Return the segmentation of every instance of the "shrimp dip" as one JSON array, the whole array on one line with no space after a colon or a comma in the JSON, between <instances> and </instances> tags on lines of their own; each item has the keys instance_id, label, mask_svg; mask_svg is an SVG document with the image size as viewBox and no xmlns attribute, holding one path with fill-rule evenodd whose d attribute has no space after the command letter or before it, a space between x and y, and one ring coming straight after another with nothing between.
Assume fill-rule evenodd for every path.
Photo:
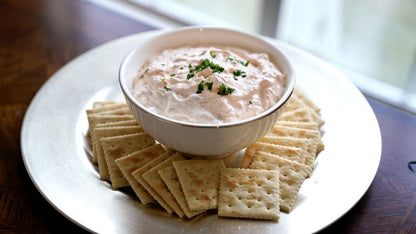
<instances>
[{"instance_id":1,"label":"shrimp dip","mask_svg":"<svg viewBox=\"0 0 416 234\"><path fill-rule=\"evenodd\" d=\"M147 60L139 70L133 82L133 96L143 105L151 111L160 115L176 120L193 123L207 123L211 124L235 122L256 116L276 104L283 94L286 81L286 74L282 74L265 53L251 53L240 48L216 46L202 46L198 47L183 47L165 50L156 56Z\"/></svg>"}]
</instances>

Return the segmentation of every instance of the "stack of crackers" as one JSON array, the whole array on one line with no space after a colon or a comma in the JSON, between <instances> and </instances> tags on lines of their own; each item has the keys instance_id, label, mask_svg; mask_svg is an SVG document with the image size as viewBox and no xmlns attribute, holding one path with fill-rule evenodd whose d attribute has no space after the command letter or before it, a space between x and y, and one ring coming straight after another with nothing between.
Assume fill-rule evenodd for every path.
<instances>
[{"instance_id":1,"label":"stack of crackers","mask_svg":"<svg viewBox=\"0 0 416 234\"><path fill-rule=\"evenodd\" d=\"M110 181L113 189L131 187L143 205L158 203L169 214L175 214L180 217L191 218L209 210L217 210L219 216L245 218L278 220L281 211L290 212L294 205L299 190L304 180L310 176L314 167L315 158L324 147L319 129L325 123L320 116L320 109L315 105L301 92L295 91L278 121L266 136L246 149L239 168L228 168L222 159L187 159L178 152L167 148L156 141L142 129L125 103L108 101L95 103L87 112L89 127L88 135L90 139L92 150L92 160L98 167L100 179Z\"/></svg>"}]
</instances>

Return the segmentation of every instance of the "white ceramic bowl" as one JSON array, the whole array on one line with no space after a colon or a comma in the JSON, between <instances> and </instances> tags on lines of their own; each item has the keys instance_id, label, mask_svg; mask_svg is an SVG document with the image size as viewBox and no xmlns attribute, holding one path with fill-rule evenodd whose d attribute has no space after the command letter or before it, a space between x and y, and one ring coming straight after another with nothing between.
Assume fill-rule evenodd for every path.
<instances>
[{"instance_id":1,"label":"white ceramic bowl","mask_svg":"<svg viewBox=\"0 0 416 234\"><path fill-rule=\"evenodd\" d=\"M257 36L229 29L191 27L162 32L150 39L142 42L124 58L120 67L119 78L120 85L126 100L134 115L146 132L158 141L171 149L190 155L213 157L221 157L238 151L254 143L266 134L272 127L281 113L288 99L292 94L295 82L294 71L291 64L287 58L278 48ZM287 74L287 79L285 90L280 100L269 109L257 116L235 122L220 124L207 124L191 123L175 120L150 111L136 100L132 94L133 80L142 64L150 57L156 55L165 49L183 46L197 46L201 44L208 44L238 47L256 53L267 53L272 61L283 74Z\"/></svg>"}]
</instances>

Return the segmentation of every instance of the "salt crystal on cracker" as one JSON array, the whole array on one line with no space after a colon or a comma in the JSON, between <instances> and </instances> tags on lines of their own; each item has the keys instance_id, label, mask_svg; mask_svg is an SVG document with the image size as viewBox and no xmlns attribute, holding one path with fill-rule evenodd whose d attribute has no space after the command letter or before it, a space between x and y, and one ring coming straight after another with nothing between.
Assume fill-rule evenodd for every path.
<instances>
[{"instance_id":1,"label":"salt crystal on cracker","mask_svg":"<svg viewBox=\"0 0 416 234\"><path fill-rule=\"evenodd\" d=\"M219 190L218 215L224 217L252 218L255 219L266 219L278 221L280 216L279 201L279 171L275 170L260 170L252 169L230 168L224 168L221 173Z\"/></svg>"},{"instance_id":2,"label":"salt crystal on cracker","mask_svg":"<svg viewBox=\"0 0 416 234\"><path fill-rule=\"evenodd\" d=\"M222 160L218 159L219 160L195 160L177 161L173 162L173 165L177 174L188 205L191 210L199 210L216 209L217 205L219 181L220 171L225 167Z\"/></svg>"}]
</instances>

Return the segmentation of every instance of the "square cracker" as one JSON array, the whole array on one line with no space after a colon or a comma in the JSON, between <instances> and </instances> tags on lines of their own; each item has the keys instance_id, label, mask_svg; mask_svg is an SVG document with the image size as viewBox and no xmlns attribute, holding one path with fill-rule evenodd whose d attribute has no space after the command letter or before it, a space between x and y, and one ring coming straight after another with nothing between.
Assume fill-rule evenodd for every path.
<instances>
[{"instance_id":1,"label":"square cracker","mask_svg":"<svg viewBox=\"0 0 416 234\"><path fill-rule=\"evenodd\" d=\"M95 114L88 116L89 129L88 132L93 150L94 153L95 147L94 143L95 139L94 130L96 127L96 125L101 124L113 122L131 120L135 120L133 116L131 115L100 115ZM93 157L93 162L97 164L97 159L94 154Z\"/></svg>"},{"instance_id":2,"label":"square cracker","mask_svg":"<svg viewBox=\"0 0 416 234\"><path fill-rule=\"evenodd\" d=\"M133 115L131 111L128 107L123 107L125 108L122 108L100 112L99 115Z\"/></svg>"},{"instance_id":3,"label":"square cracker","mask_svg":"<svg viewBox=\"0 0 416 234\"><path fill-rule=\"evenodd\" d=\"M313 144L319 145L321 141L321 135L319 131L317 130L302 129L298 128L283 126L275 126L265 135L268 136L285 136L304 139L310 140Z\"/></svg>"},{"instance_id":4,"label":"square cracker","mask_svg":"<svg viewBox=\"0 0 416 234\"><path fill-rule=\"evenodd\" d=\"M170 207L163 199L147 182L143 177L143 174L151 169L155 166L164 161L173 155L175 152L171 150L168 150L167 152L156 158L150 161L138 169L132 172L132 176L140 183L153 198L155 200L156 200L170 215L173 211Z\"/></svg>"},{"instance_id":5,"label":"square cracker","mask_svg":"<svg viewBox=\"0 0 416 234\"><path fill-rule=\"evenodd\" d=\"M155 144L154 140L151 136L146 133L142 132L143 133L138 133L126 135L110 137L102 138L101 141L103 148L105 160L107 164L109 174L113 189L128 186L129 184L117 166L115 160L121 157L129 154L138 150L140 150Z\"/></svg>"},{"instance_id":6,"label":"square cracker","mask_svg":"<svg viewBox=\"0 0 416 234\"><path fill-rule=\"evenodd\" d=\"M107 178L110 176L108 170L106 161L104 155L101 139L108 137L119 136L124 135L145 132L142 128L138 126L123 126L119 127L94 128L91 135L94 135L93 147L94 159L95 157L98 164L98 168L101 180Z\"/></svg>"},{"instance_id":7,"label":"square cracker","mask_svg":"<svg viewBox=\"0 0 416 234\"><path fill-rule=\"evenodd\" d=\"M125 102L122 102L111 100L107 101L97 101L93 103L92 109L98 108L110 105L119 104L125 104Z\"/></svg>"},{"instance_id":8,"label":"square cracker","mask_svg":"<svg viewBox=\"0 0 416 234\"><path fill-rule=\"evenodd\" d=\"M166 151L161 144L156 144L146 148L142 150L137 151L117 159L115 161L118 167L130 185L137 196L143 204L147 204L154 201L153 197L149 194L145 188L132 176L132 172L138 169L144 165L148 162L158 157L166 152Z\"/></svg>"},{"instance_id":9,"label":"square cracker","mask_svg":"<svg viewBox=\"0 0 416 234\"><path fill-rule=\"evenodd\" d=\"M279 170L280 174L279 178L280 182L280 209L283 211L290 212L292 209L297 197L297 193L299 192L300 188L307 176L309 168L302 164L297 163L275 155L264 152L257 152L254 156L250 157L244 156L242 160L243 167L254 169Z\"/></svg>"},{"instance_id":10,"label":"square cracker","mask_svg":"<svg viewBox=\"0 0 416 234\"><path fill-rule=\"evenodd\" d=\"M134 116L132 115L105 115L93 114L88 116L88 121L90 130L92 130L95 126L96 124L114 122L118 121L131 120L135 120Z\"/></svg>"},{"instance_id":11,"label":"square cracker","mask_svg":"<svg viewBox=\"0 0 416 234\"><path fill-rule=\"evenodd\" d=\"M282 121L280 120L279 122L278 120L274 126L278 127L280 126L284 126L297 128L304 129L315 130L319 130L318 125L314 122L308 122L290 121Z\"/></svg>"},{"instance_id":12,"label":"square cracker","mask_svg":"<svg viewBox=\"0 0 416 234\"><path fill-rule=\"evenodd\" d=\"M243 169L241 168L224 168L221 173L219 190L218 215L224 217L254 218L255 219L268 219L278 221L280 216L279 199L279 171L275 170Z\"/></svg>"},{"instance_id":13,"label":"square cracker","mask_svg":"<svg viewBox=\"0 0 416 234\"><path fill-rule=\"evenodd\" d=\"M172 162L176 172L190 210L199 210L216 209L217 205L219 181L220 171L225 167L223 161L219 159L215 160L194 160L178 161Z\"/></svg>"},{"instance_id":14,"label":"square cracker","mask_svg":"<svg viewBox=\"0 0 416 234\"><path fill-rule=\"evenodd\" d=\"M125 121L120 121L105 123L96 124L95 126L96 128L111 127L128 126L140 126L140 124L136 121L138 120L123 120Z\"/></svg>"},{"instance_id":15,"label":"square cracker","mask_svg":"<svg viewBox=\"0 0 416 234\"><path fill-rule=\"evenodd\" d=\"M175 153L174 155L157 165L143 174L142 176L146 181L160 196L176 214L180 217L184 217L184 212L181 208L172 194L159 175L158 170L171 166L173 161L186 160L180 153Z\"/></svg>"},{"instance_id":16,"label":"square cracker","mask_svg":"<svg viewBox=\"0 0 416 234\"><path fill-rule=\"evenodd\" d=\"M173 166L170 166L159 170L158 173L163 181L166 185L184 212L187 218L191 218L199 214L204 212L206 210L192 211L190 210L188 206L178 178L175 170Z\"/></svg>"},{"instance_id":17,"label":"square cracker","mask_svg":"<svg viewBox=\"0 0 416 234\"><path fill-rule=\"evenodd\" d=\"M301 100L304 104L310 108L315 112L318 113L320 112L320 108L304 93L301 89L297 88L296 87L293 94L294 98L297 98Z\"/></svg>"},{"instance_id":18,"label":"square cracker","mask_svg":"<svg viewBox=\"0 0 416 234\"><path fill-rule=\"evenodd\" d=\"M313 171L315 159L316 151L316 144L311 143L309 140L305 139L291 137L283 136L266 136L259 140L259 142L263 142L273 144L287 146L292 146L300 148L301 148L306 152L303 165L304 164L309 167L311 172Z\"/></svg>"},{"instance_id":19,"label":"square cracker","mask_svg":"<svg viewBox=\"0 0 416 234\"><path fill-rule=\"evenodd\" d=\"M89 115L102 113L104 112L111 111L124 108L128 106L127 105L126 103L114 103L110 104L97 107L93 107L92 109L88 109L86 110L87 116Z\"/></svg>"},{"instance_id":20,"label":"square cracker","mask_svg":"<svg viewBox=\"0 0 416 234\"><path fill-rule=\"evenodd\" d=\"M309 123L314 122L312 115L309 109L305 108L301 108L290 110L292 109L286 109L285 107L285 109L281 115L279 117L277 122L282 121L292 121L303 122L307 122Z\"/></svg>"},{"instance_id":21,"label":"square cracker","mask_svg":"<svg viewBox=\"0 0 416 234\"><path fill-rule=\"evenodd\" d=\"M292 146L287 146L272 144L264 142L257 142L247 147L245 154L254 154L258 151L262 151L266 152L286 158L286 159L300 163L304 163L305 161L305 156L306 152L305 149L300 148Z\"/></svg>"}]
</instances>

